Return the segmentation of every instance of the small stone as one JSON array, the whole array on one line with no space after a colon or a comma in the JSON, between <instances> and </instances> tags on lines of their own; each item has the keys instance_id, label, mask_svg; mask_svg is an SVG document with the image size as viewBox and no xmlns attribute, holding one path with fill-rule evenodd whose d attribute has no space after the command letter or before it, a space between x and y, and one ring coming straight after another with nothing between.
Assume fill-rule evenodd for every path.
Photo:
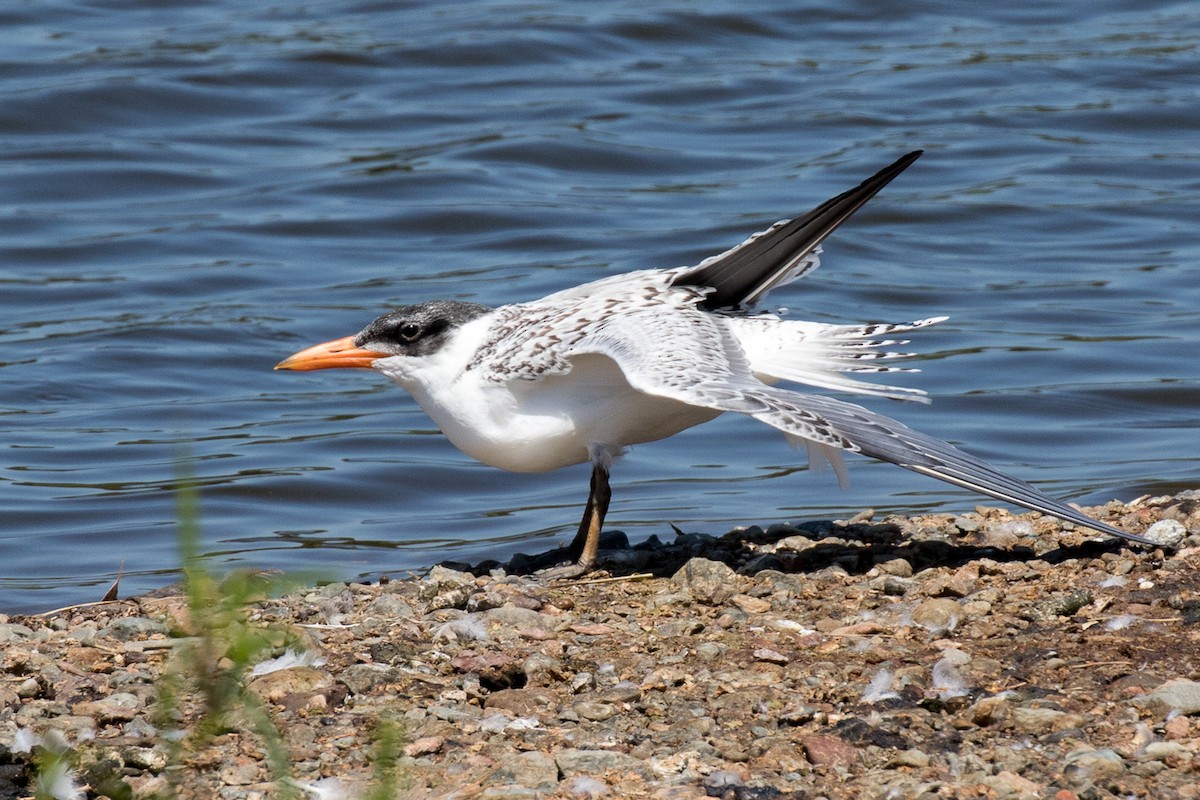
<instances>
[{"instance_id":1,"label":"small stone","mask_svg":"<svg viewBox=\"0 0 1200 800\"><path fill-rule=\"evenodd\" d=\"M1176 520L1170 519L1163 519L1154 523L1141 536L1151 540L1167 549L1176 549L1187 536L1188 532L1185 526Z\"/></svg>"},{"instance_id":2,"label":"small stone","mask_svg":"<svg viewBox=\"0 0 1200 800\"><path fill-rule=\"evenodd\" d=\"M0 624L0 644L3 644L32 638L34 634L33 630L24 625L13 623Z\"/></svg>"},{"instance_id":3,"label":"small stone","mask_svg":"<svg viewBox=\"0 0 1200 800\"><path fill-rule=\"evenodd\" d=\"M728 600L736 593L737 579L736 573L727 565L721 562L700 558L692 558L672 577L672 581L689 592L697 602L712 605L718 605Z\"/></svg>"},{"instance_id":4,"label":"small stone","mask_svg":"<svg viewBox=\"0 0 1200 800\"><path fill-rule=\"evenodd\" d=\"M928 766L930 762L930 758L928 754L921 750L914 748L897 752L887 764L888 767L908 767L920 769Z\"/></svg>"},{"instance_id":5,"label":"small stone","mask_svg":"<svg viewBox=\"0 0 1200 800\"><path fill-rule=\"evenodd\" d=\"M365 610L368 613L391 619L410 618L414 616L414 610L405 600L394 594L382 594L369 603Z\"/></svg>"},{"instance_id":6,"label":"small stone","mask_svg":"<svg viewBox=\"0 0 1200 800\"><path fill-rule=\"evenodd\" d=\"M609 796L612 792L606 783L590 776L581 775L570 779L564 782L564 788L567 796L588 800Z\"/></svg>"},{"instance_id":7,"label":"small stone","mask_svg":"<svg viewBox=\"0 0 1200 800\"><path fill-rule=\"evenodd\" d=\"M704 629L704 625L699 620L692 618L687 618L683 619L673 619L665 621L656 625L655 629L658 634L663 637L670 637L691 636L700 632Z\"/></svg>"},{"instance_id":8,"label":"small stone","mask_svg":"<svg viewBox=\"0 0 1200 800\"><path fill-rule=\"evenodd\" d=\"M130 616L118 618L98 632L99 636L109 637L121 641L127 641L147 639L155 635L168 633L167 625L159 621L143 617Z\"/></svg>"},{"instance_id":9,"label":"small stone","mask_svg":"<svg viewBox=\"0 0 1200 800\"><path fill-rule=\"evenodd\" d=\"M228 765L222 768L219 773L219 780L227 785L240 786L246 786L258 782L260 778L260 767L257 761L244 761L242 762Z\"/></svg>"},{"instance_id":10,"label":"small stone","mask_svg":"<svg viewBox=\"0 0 1200 800\"><path fill-rule=\"evenodd\" d=\"M400 674L397 668L385 664L363 663L347 666L339 675L339 680L347 686L353 694L363 694L378 686L395 681Z\"/></svg>"},{"instance_id":11,"label":"small stone","mask_svg":"<svg viewBox=\"0 0 1200 800\"><path fill-rule=\"evenodd\" d=\"M121 727L123 735L132 739L154 739L159 736L159 730L143 716L138 716Z\"/></svg>"},{"instance_id":12,"label":"small stone","mask_svg":"<svg viewBox=\"0 0 1200 800\"><path fill-rule=\"evenodd\" d=\"M430 611L448 609L465 610L472 592L465 587L454 587L440 591L428 600L428 607Z\"/></svg>"},{"instance_id":13,"label":"small stone","mask_svg":"<svg viewBox=\"0 0 1200 800\"><path fill-rule=\"evenodd\" d=\"M955 526L961 533L972 533L980 529L981 525L979 520L969 517L957 517L954 521Z\"/></svg>"},{"instance_id":14,"label":"small stone","mask_svg":"<svg viewBox=\"0 0 1200 800\"><path fill-rule=\"evenodd\" d=\"M1134 699L1134 704L1165 716L1172 711L1187 715L1200 713L1200 683L1184 679L1174 679L1163 684L1150 693Z\"/></svg>"},{"instance_id":15,"label":"small stone","mask_svg":"<svg viewBox=\"0 0 1200 800\"><path fill-rule=\"evenodd\" d=\"M141 701L137 696L124 692L118 692L94 701L86 701L75 704L73 709L76 714L95 718L99 723L128 722L135 718L139 712Z\"/></svg>"},{"instance_id":16,"label":"small stone","mask_svg":"<svg viewBox=\"0 0 1200 800\"><path fill-rule=\"evenodd\" d=\"M1033 621L1051 621L1059 617L1072 617L1080 610L1093 602L1093 595L1087 589L1077 589L1072 591L1065 592L1035 604L1030 608L1023 611L1021 617Z\"/></svg>"},{"instance_id":17,"label":"small stone","mask_svg":"<svg viewBox=\"0 0 1200 800\"><path fill-rule=\"evenodd\" d=\"M457 570L438 564L431 568L426 578L429 583L439 588L467 586L473 586L476 578L470 573Z\"/></svg>"},{"instance_id":18,"label":"small stone","mask_svg":"<svg viewBox=\"0 0 1200 800\"><path fill-rule=\"evenodd\" d=\"M532 788L513 784L487 787L476 796L481 800L542 800L545 792Z\"/></svg>"},{"instance_id":19,"label":"small stone","mask_svg":"<svg viewBox=\"0 0 1200 800\"><path fill-rule=\"evenodd\" d=\"M494 773L487 780L487 784L514 784L533 789L551 789L558 784L558 767L551 755L538 751L528 751L513 756L501 761Z\"/></svg>"},{"instance_id":20,"label":"small stone","mask_svg":"<svg viewBox=\"0 0 1200 800\"><path fill-rule=\"evenodd\" d=\"M913 574L913 568L910 562L904 558L892 557L880 562L877 566L880 572L886 575L902 578L911 578Z\"/></svg>"},{"instance_id":21,"label":"small stone","mask_svg":"<svg viewBox=\"0 0 1200 800\"><path fill-rule=\"evenodd\" d=\"M621 681L616 684L598 693L598 698L604 702L619 703L631 703L641 699L642 691L638 685L630 681Z\"/></svg>"},{"instance_id":22,"label":"small stone","mask_svg":"<svg viewBox=\"0 0 1200 800\"><path fill-rule=\"evenodd\" d=\"M504 638L504 634L519 635L526 632L550 633L557 627L559 620L551 615L530 609L513 606L504 606L486 610L479 615L489 630L496 629L497 637Z\"/></svg>"},{"instance_id":23,"label":"small stone","mask_svg":"<svg viewBox=\"0 0 1200 800\"><path fill-rule=\"evenodd\" d=\"M335 681L326 671L312 667L298 666L267 673L251 679L249 686L267 701L274 703L282 703L288 696L317 693L331 689Z\"/></svg>"},{"instance_id":24,"label":"small stone","mask_svg":"<svg viewBox=\"0 0 1200 800\"><path fill-rule=\"evenodd\" d=\"M803 737L801 743L809 762L816 766L840 766L847 767L855 763L859 757L859 752L857 748L837 737L820 734L816 734Z\"/></svg>"},{"instance_id":25,"label":"small stone","mask_svg":"<svg viewBox=\"0 0 1200 800\"><path fill-rule=\"evenodd\" d=\"M1014 772L1006 770L992 776L983 777L982 784L990 789L998 800L1039 800L1042 796L1041 787L1036 783Z\"/></svg>"},{"instance_id":26,"label":"small stone","mask_svg":"<svg viewBox=\"0 0 1200 800\"><path fill-rule=\"evenodd\" d=\"M905 596L914 586L914 581L910 579L892 575L888 575L883 577L882 581L878 588L885 595L895 597Z\"/></svg>"},{"instance_id":27,"label":"small stone","mask_svg":"<svg viewBox=\"0 0 1200 800\"><path fill-rule=\"evenodd\" d=\"M580 700L572 706L574 710L581 718L593 721L603 721L611 718L617 714L617 709L614 705L607 703L597 702L589 700Z\"/></svg>"},{"instance_id":28,"label":"small stone","mask_svg":"<svg viewBox=\"0 0 1200 800\"><path fill-rule=\"evenodd\" d=\"M1082 715L1072 714L1059 710L1048 708L1020 706L1012 709L1012 720L1017 729L1032 734L1042 734L1082 726L1085 721Z\"/></svg>"},{"instance_id":29,"label":"small stone","mask_svg":"<svg viewBox=\"0 0 1200 800\"><path fill-rule=\"evenodd\" d=\"M403 749L405 755L411 758L414 758L435 753L441 750L445 746L445 737L433 735L419 738L408 744Z\"/></svg>"},{"instance_id":30,"label":"small stone","mask_svg":"<svg viewBox=\"0 0 1200 800\"><path fill-rule=\"evenodd\" d=\"M529 654L521 665L521 670L525 676L527 685L548 685L562 681L565 677L563 664L560 660L539 652Z\"/></svg>"},{"instance_id":31,"label":"small stone","mask_svg":"<svg viewBox=\"0 0 1200 800\"><path fill-rule=\"evenodd\" d=\"M743 594L738 594L731 597L731 602L739 609L749 614L761 614L770 610L771 606L770 602L762 599Z\"/></svg>"},{"instance_id":32,"label":"small stone","mask_svg":"<svg viewBox=\"0 0 1200 800\"><path fill-rule=\"evenodd\" d=\"M655 775L652 769L641 759L619 752L607 750L594 750L569 748L558 751L553 758L564 778L569 778L579 775L598 775L610 772L631 772L637 774L647 780L653 780Z\"/></svg>"},{"instance_id":33,"label":"small stone","mask_svg":"<svg viewBox=\"0 0 1200 800\"><path fill-rule=\"evenodd\" d=\"M135 747L124 748L121 752L121 757L127 767L146 770L155 773L161 772L167 767L169 760L166 753L155 747Z\"/></svg>"},{"instance_id":34,"label":"small stone","mask_svg":"<svg viewBox=\"0 0 1200 800\"><path fill-rule=\"evenodd\" d=\"M488 711L506 711L515 717L531 717L540 712L548 711L557 706L557 697L551 692L545 688L532 687L534 688L506 689L492 692L486 697L485 706Z\"/></svg>"},{"instance_id":35,"label":"small stone","mask_svg":"<svg viewBox=\"0 0 1200 800\"><path fill-rule=\"evenodd\" d=\"M1146 759L1153 760L1165 760L1171 758L1188 758L1191 752L1188 747L1179 742L1164 742L1161 741L1148 743L1143 749L1141 753Z\"/></svg>"},{"instance_id":36,"label":"small stone","mask_svg":"<svg viewBox=\"0 0 1200 800\"><path fill-rule=\"evenodd\" d=\"M771 648L765 647L755 648L752 654L755 660L774 664L785 665L790 662L790 658L784 654Z\"/></svg>"},{"instance_id":37,"label":"small stone","mask_svg":"<svg viewBox=\"0 0 1200 800\"><path fill-rule=\"evenodd\" d=\"M1109 749L1097 750L1086 747L1067 754L1063 775L1077 786L1089 786L1120 778L1126 771L1124 760L1116 753Z\"/></svg>"},{"instance_id":38,"label":"small stone","mask_svg":"<svg viewBox=\"0 0 1200 800\"><path fill-rule=\"evenodd\" d=\"M913 623L928 630L935 635L944 635L953 631L962 619L963 614L961 606L955 601L947 598L934 598L922 602L913 610L911 616Z\"/></svg>"},{"instance_id":39,"label":"small stone","mask_svg":"<svg viewBox=\"0 0 1200 800\"><path fill-rule=\"evenodd\" d=\"M1183 715L1178 715L1167 721L1164 727L1164 732L1168 740L1183 740L1189 738L1191 734L1191 724L1187 716Z\"/></svg>"},{"instance_id":40,"label":"small stone","mask_svg":"<svg viewBox=\"0 0 1200 800\"><path fill-rule=\"evenodd\" d=\"M955 667L963 667L971 662L971 657L968 653L956 647L947 647L943 651L940 659Z\"/></svg>"},{"instance_id":41,"label":"small stone","mask_svg":"<svg viewBox=\"0 0 1200 800\"><path fill-rule=\"evenodd\" d=\"M1006 721L1011 718L1013 711L1013 705L1006 695L1001 694L980 699L967 709L966 715L974 724L982 727L992 725Z\"/></svg>"}]
</instances>

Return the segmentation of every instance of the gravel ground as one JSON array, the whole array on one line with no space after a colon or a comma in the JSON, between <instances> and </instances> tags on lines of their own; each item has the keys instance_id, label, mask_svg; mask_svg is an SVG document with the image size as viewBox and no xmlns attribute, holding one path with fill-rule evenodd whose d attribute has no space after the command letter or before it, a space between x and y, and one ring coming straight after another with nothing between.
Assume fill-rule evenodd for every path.
<instances>
[{"instance_id":1,"label":"gravel ground","mask_svg":"<svg viewBox=\"0 0 1200 800\"><path fill-rule=\"evenodd\" d=\"M601 574L561 585L522 575L540 562L520 557L506 566L436 567L427 576L311 588L251 604L247 616L274 637L275 671L247 678L280 730L295 797L381 797L384 773L398 781L396 796L418 798L1014 798L1200 798L1200 583L1200 491L1091 509L1103 521L1179 543L1177 550L1130 549L1044 517L980 508L968 515L877 519L868 511L851 520L739 529L719 538L684 534L629 549L618 534L607 537ZM165 674L191 629L185 600L169 596L111 602L32 617L0 616L0 798L32 797L39 774L45 796L264 798L288 794L272 780L269 742L236 723L181 743L163 730ZM379 757L379 720L395 719L403 733L398 758ZM174 728L187 728L201 712L197 694L176 706Z\"/></svg>"}]
</instances>

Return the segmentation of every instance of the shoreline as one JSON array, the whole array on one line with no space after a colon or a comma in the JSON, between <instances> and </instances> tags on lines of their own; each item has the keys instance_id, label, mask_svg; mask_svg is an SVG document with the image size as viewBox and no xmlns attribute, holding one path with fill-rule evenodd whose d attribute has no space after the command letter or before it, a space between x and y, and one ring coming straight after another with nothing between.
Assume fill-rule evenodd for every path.
<instances>
[{"instance_id":1,"label":"shoreline","mask_svg":"<svg viewBox=\"0 0 1200 800\"><path fill-rule=\"evenodd\" d=\"M848 521L741 528L720 537L693 534L604 551L598 576L559 584L520 575L540 564L529 558L476 567L477 575L442 565L419 577L294 589L278 598L249 597L222 627L205 626L185 596L142 597L25 616L0 614L0 798L32 796L31 782L58 748L70 781L134 797L366 797L388 773L396 780L395 796L419 798L649 797L660 798L1055 797L1200 798L1200 682L1200 491L1091 508L1101 521L1139 532L1155 523L1181 537L1176 551L1128 548L1052 518L981 507L971 514L876 518L867 511ZM239 674L242 707L209 737L194 734L205 713L202 681L166 708L165 679L179 674L181 654L215 631L217 637L253 634L276 671ZM273 743L284 752L289 783L279 785ZM250 712L261 701L280 741ZM388 756L381 720L402 737Z\"/></svg>"}]
</instances>

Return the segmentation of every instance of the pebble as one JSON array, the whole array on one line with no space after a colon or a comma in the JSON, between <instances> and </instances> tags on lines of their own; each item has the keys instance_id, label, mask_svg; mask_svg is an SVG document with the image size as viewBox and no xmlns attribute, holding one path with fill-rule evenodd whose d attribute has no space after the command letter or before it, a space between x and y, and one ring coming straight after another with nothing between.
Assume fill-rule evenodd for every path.
<instances>
[{"instance_id":1,"label":"pebble","mask_svg":"<svg viewBox=\"0 0 1200 800\"><path fill-rule=\"evenodd\" d=\"M911 616L913 623L929 631L935 635L941 636L953 632L963 617L962 607L955 601L947 598L934 598L922 602L913 609Z\"/></svg>"},{"instance_id":2,"label":"pebble","mask_svg":"<svg viewBox=\"0 0 1200 800\"><path fill-rule=\"evenodd\" d=\"M1165 519L1154 522L1141 536L1169 549L1176 549L1188 535L1187 528L1177 520L1171 519Z\"/></svg>"},{"instance_id":3,"label":"pebble","mask_svg":"<svg viewBox=\"0 0 1200 800\"><path fill-rule=\"evenodd\" d=\"M142 640L147 639L156 634L166 634L168 630L166 625L161 621L142 617L119 617L103 629L96 635L121 641L130 641L136 639Z\"/></svg>"},{"instance_id":4,"label":"pebble","mask_svg":"<svg viewBox=\"0 0 1200 800\"><path fill-rule=\"evenodd\" d=\"M1134 699L1134 705L1146 708L1164 716L1173 711L1187 715L1200 713L1200 683L1187 679L1175 679L1164 683L1150 693Z\"/></svg>"},{"instance_id":5,"label":"pebble","mask_svg":"<svg viewBox=\"0 0 1200 800\"><path fill-rule=\"evenodd\" d=\"M801 744L808 759L814 766L838 766L847 767L854 763L860 756L857 748L839 738L820 734L807 736L801 738Z\"/></svg>"},{"instance_id":6,"label":"pebble","mask_svg":"<svg viewBox=\"0 0 1200 800\"><path fill-rule=\"evenodd\" d=\"M493 774L486 779L488 784L515 784L532 789L549 789L555 787L558 782L559 767L551 755L537 751L530 751L516 754L502 761Z\"/></svg>"},{"instance_id":7,"label":"pebble","mask_svg":"<svg viewBox=\"0 0 1200 800\"><path fill-rule=\"evenodd\" d=\"M709 605L717 605L725 602L736 594L737 580L736 573L725 563L702 558L692 558L672 577L673 581L692 595L696 602Z\"/></svg>"},{"instance_id":8,"label":"pebble","mask_svg":"<svg viewBox=\"0 0 1200 800\"><path fill-rule=\"evenodd\" d=\"M595 776L611 772L630 773L638 775L647 780L654 779L654 772L644 761L623 753L611 750L591 750L568 748L559 751L555 756L555 762L563 777L568 778L579 775Z\"/></svg>"}]
</instances>

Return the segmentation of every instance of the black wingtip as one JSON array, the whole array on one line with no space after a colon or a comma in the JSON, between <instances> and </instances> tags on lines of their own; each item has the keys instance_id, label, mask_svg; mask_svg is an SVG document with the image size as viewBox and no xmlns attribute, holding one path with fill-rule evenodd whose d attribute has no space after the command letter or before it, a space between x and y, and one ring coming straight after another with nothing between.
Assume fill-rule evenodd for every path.
<instances>
[{"instance_id":1,"label":"black wingtip","mask_svg":"<svg viewBox=\"0 0 1200 800\"><path fill-rule=\"evenodd\" d=\"M702 304L709 309L730 308L753 304L788 275L791 266L814 249L838 227L924 153L919 149L905 154L855 187L828 200L807 213L764 233L697 269L688 272L677 281L680 285L699 286L711 289Z\"/></svg>"}]
</instances>

